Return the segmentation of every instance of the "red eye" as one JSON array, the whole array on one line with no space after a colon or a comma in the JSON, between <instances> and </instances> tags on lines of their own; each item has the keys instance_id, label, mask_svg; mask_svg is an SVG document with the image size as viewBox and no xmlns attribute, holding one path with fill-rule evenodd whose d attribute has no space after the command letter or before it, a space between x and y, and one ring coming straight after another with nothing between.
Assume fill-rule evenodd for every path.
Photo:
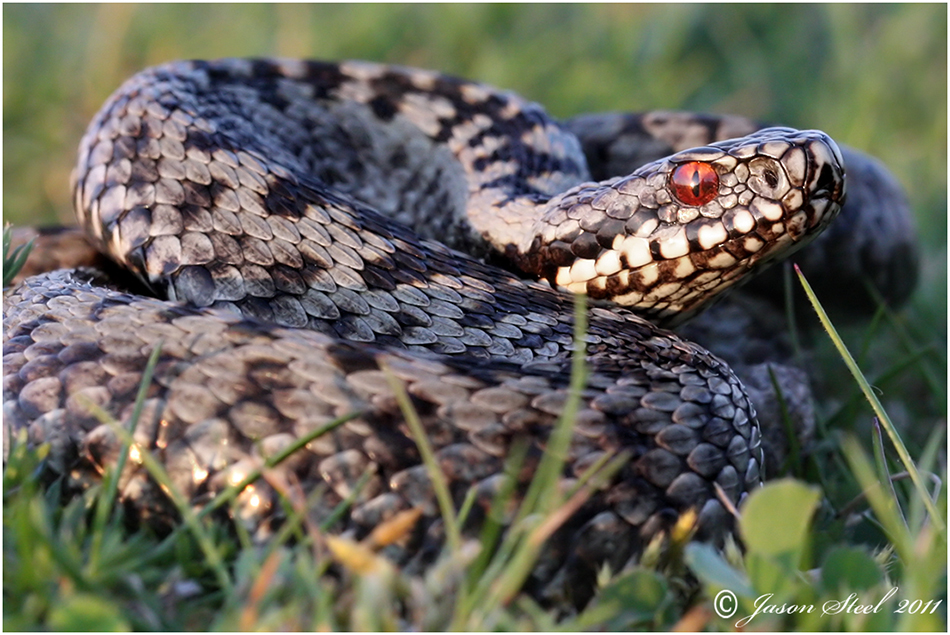
<instances>
[{"instance_id":1,"label":"red eye","mask_svg":"<svg viewBox=\"0 0 950 635\"><path fill-rule=\"evenodd\" d=\"M673 194L683 203L690 206L700 206L712 200L718 193L719 177L713 168L707 163L693 161L681 165L674 170L670 178L670 184Z\"/></svg>"}]
</instances>

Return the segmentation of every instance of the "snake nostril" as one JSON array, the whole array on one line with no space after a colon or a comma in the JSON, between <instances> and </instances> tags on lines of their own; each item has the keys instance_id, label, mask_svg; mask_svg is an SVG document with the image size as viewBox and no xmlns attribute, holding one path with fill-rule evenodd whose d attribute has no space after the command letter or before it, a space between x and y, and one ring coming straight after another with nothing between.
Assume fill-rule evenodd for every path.
<instances>
[{"instance_id":1,"label":"snake nostril","mask_svg":"<svg viewBox=\"0 0 950 635\"><path fill-rule=\"evenodd\" d=\"M752 160L748 165L749 172L748 187L756 194L769 199L776 200L784 196L790 188L790 184L784 168L776 159L765 156L761 156Z\"/></svg>"}]
</instances>

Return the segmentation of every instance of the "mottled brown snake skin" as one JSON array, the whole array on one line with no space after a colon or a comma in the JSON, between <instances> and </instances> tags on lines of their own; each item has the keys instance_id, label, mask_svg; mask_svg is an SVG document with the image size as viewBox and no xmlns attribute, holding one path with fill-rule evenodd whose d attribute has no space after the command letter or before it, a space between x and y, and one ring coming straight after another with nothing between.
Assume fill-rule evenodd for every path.
<instances>
[{"instance_id":1,"label":"mottled brown snake skin","mask_svg":"<svg viewBox=\"0 0 950 635\"><path fill-rule=\"evenodd\" d=\"M360 538L401 510L419 507L424 514L410 535L384 552L403 567L424 567L441 542L442 526L427 474L386 375L403 381L458 504L475 487L474 529L502 484L504 463L514 444L527 443L528 459L518 478L526 485L567 398L573 331L573 291L591 297L586 349L589 370L563 476L567 486L603 455L627 452L631 459L558 531L536 572L534 586L554 598L551 585L569 586L576 602L604 561L616 571L689 508L698 511L698 538L720 540L733 526L730 512L762 479L762 452L754 408L731 368L705 349L661 328L684 320L745 275L812 239L837 213L844 199L844 159L824 133L778 128L732 132L749 124L736 118L702 119L694 144L684 132L675 149L696 146L593 184L582 144L600 144L590 119L560 124L519 96L432 72L359 62L326 63L283 60L176 62L141 72L110 97L82 139L73 188L78 221L97 248L135 275L156 298L115 289L94 269L57 270L28 278L4 297L4 431L28 430L31 443L51 443L49 467L76 488L94 479L122 448L115 431L94 417L90 402L127 425L148 356L160 342L162 351L133 438L160 461L183 496L198 507L301 437L344 415L356 416L305 446L276 469L311 494L308 519L319 523L367 478L333 531ZM120 496L141 518L160 526L176 518L164 494L134 459L124 473ZM264 541L283 512L273 488L262 479L245 490L230 514Z\"/></svg>"}]
</instances>

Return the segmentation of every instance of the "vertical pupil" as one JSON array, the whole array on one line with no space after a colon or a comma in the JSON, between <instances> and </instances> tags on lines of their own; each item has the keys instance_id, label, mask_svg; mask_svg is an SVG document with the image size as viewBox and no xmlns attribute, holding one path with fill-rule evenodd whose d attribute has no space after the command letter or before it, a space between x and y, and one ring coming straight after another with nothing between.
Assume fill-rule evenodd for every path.
<instances>
[{"instance_id":1,"label":"vertical pupil","mask_svg":"<svg viewBox=\"0 0 950 635\"><path fill-rule=\"evenodd\" d=\"M691 174L690 183L692 192L694 196L699 197L700 191L701 178L699 173L699 169L694 167Z\"/></svg>"}]
</instances>

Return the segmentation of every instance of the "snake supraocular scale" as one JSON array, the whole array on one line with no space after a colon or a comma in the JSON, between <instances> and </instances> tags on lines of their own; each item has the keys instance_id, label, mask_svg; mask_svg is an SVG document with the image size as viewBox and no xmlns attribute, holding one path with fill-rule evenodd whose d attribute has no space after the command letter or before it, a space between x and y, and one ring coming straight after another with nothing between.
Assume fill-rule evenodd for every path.
<instances>
[{"instance_id":1,"label":"snake supraocular scale","mask_svg":"<svg viewBox=\"0 0 950 635\"><path fill-rule=\"evenodd\" d=\"M458 503L472 486L484 511L501 486L505 457L514 443L528 443L527 468L535 464L566 399L572 343L572 290L629 307L590 309L587 349L590 370L563 477L568 484L606 453L630 452L630 461L554 537L537 582L588 580L604 561L616 570L650 538L690 507L699 511L699 536L720 538L732 524L724 502L735 505L761 481L761 448L753 407L731 369L709 352L658 327L685 318L753 268L807 241L835 216L844 197L843 162L836 145L824 133L778 128L680 153L602 183L591 183L579 141L536 106L512 94L430 72L364 63L228 60L175 63L143 71L120 88L96 116L81 144L73 191L80 223L96 244L168 302L109 289L88 270L63 270L29 278L4 299L4 418L9 429L28 427L32 441L52 443L51 466L80 482L114 459L121 443L88 409L90 401L126 423L149 354L160 341L161 355L134 438L159 458L182 493L198 506L301 436L343 415L360 414L293 455L282 467L308 490L325 487L308 512L313 520L324 518L368 475L349 512L333 528L360 537L400 510L419 507L425 512L414 533L387 551L402 564L438 545L441 526L428 479L387 380L387 371L405 383ZM143 516L164 521L169 509L165 497L140 466L132 464L122 482L122 497ZM263 538L280 506L272 489L259 482L245 492L236 513ZM530 281L443 246L443 242L539 275L551 283Z\"/></svg>"}]
</instances>

